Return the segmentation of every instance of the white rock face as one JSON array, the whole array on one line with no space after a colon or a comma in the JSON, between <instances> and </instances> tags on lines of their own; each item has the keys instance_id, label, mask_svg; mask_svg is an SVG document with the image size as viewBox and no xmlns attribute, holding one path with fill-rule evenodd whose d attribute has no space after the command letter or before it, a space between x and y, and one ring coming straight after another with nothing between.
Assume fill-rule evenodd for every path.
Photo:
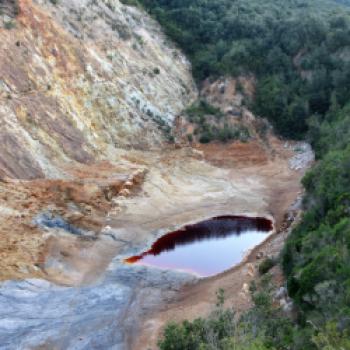
<instances>
[{"instance_id":1,"label":"white rock face","mask_svg":"<svg viewBox=\"0 0 350 350\"><path fill-rule=\"evenodd\" d=\"M291 169L296 170L302 170L308 168L315 160L315 155L310 144L309 144L305 142L298 142L294 147L294 151L298 152L297 153L294 157L290 159L289 164ZM288 143L287 145L286 143L285 147L289 147Z\"/></svg>"}]
</instances>

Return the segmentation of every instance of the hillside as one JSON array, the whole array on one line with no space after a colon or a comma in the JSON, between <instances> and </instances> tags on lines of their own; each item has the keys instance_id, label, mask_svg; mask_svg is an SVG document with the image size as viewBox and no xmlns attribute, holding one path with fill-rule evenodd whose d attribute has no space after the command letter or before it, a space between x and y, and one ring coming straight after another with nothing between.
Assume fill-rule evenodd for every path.
<instances>
[{"instance_id":1,"label":"hillside","mask_svg":"<svg viewBox=\"0 0 350 350\"><path fill-rule=\"evenodd\" d=\"M142 349L155 347L158 338L169 320L209 315L216 298L215 293L218 288L232 288L227 300L243 313L252 306L247 286L257 277L262 256L278 255L291 227L300 215L301 177L314 161L314 155L309 143L283 140L275 136L267 122L255 117L243 100L255 94L255 77L215 77L198 86L191 74L192 66L182 50L163 33L160 25L141 8L128 6L117 0L96 1L92 0L5 0L0 2L0 281L0 347L7 350L34 349ZM262 217L274 227L265 241L240 257L241 263L210 279L202 279L191 273L125 264L125 259L142 251L164 234L190 224L225 215ZM214 143L208 138L208 131L217 138ZM221 132L217 136L210 127Z\"/></svg>"},{"instance_id":2,"label":"hillside","mask_svg":"<svg viewBox=\"0 0 350 350\"><path fill-rule=\"evenodd\" d=\"M274 300L270 289L253 290L254 310L235 327L243 327L246 333L220 331L221 327L232 325L231 314L214 314L214 318L176 325L172 324L165 330L165 337L160 344L162 349L171 349L176 339L184 340L178 348L207 349L210 343L207 337L208 327L217 335L214 348L231 349L237 344L239 349L348 349L350 305L349 300L350 264L349 215L349 144L350 128L349 111L350 101L349 88L350 66L349 62L350 38L350 19L347 1L258 1L235 1L221 0L213 2L198 0L169 2L158 0L139 0L141 4L162 24L166 32L190 57L198 85L202 86L221 76L256 79L255 95L244 102L257 115L269 119L279 134L285 137L308 139L315 148L319 163L306 176L303 181L306 191L303 207L305 211L301 222L293 231L287 241L281 260L289 294L294 299L295 311L294 320L280 314L277 308L272 307ZM259 336L257 342L249 343L250 336L254 339ZM284 325L277 330L278 324Z\"/></svg>"},{"instance_id":3,"label":"hillside","mask_svg":"<svg viewBox=\"0 0 350 350\"><path fill-rule=\"evenodd\" d=\"M253 75L258 78L256 89L256 97L251 107L257 115L268 118L280 134L286 137L303 138L307 130L307 118L314 114L323 116L330 107L332 97L343 107L349 97L346 87L349 83L347 75L342 73L349 69L347 48L349 44L349 12L346 7L338 6L330 1L284 1L270 0L263 3L259 1L235 1L221 0L210 3L198 0L188 1L165 2L154 0L144 0L140 2L160 21L166 32L187 54L191 59L195 77L199 82L208 77L216 77L221 75L238 76Z\"/></svg>"},{"instance_id":4,"label":"hillside","mask_svg":"<svg viewBox=\"0 0 350 350\"><path fill-rule=\"evenodd\" d=\"M2 0L0 9L0 347L7 350L36 349L98 349L225 350L350 350L350 145L350 11L345 0L211 0ZM126 264L126 259L145 252L159 238L170 232L183 232L183 227L228 215L250 218L264 218L273 228L259 245L253 241L249 251L242 251L239 263L211 278L203 278L186 270ZM214 259L221 254L210 252Z\"/></svg>"},{"instance_id":5,"label":"hillside","mask_svg":"<svg viewBox=\"0 0 350 350\"><path fill-rule=\"evenodd\" d=\"M0 66L0 119L1 123L0 140L2 147L0 158L0 177L5 177L26 179L69 176L62 169L69 163L89 163L106 159L113 160L116 147L129 147L149 149L169 142L172 122L181 110L196 97L196 89L193 83L188 62L181 52L165 39L156 23L135 9L125 7L117 1L60 1L56 3L52 1L8 0L1 2L0 7L3 27L0 31L0 54L2 58Z\"/></svg>"}]
</instances>

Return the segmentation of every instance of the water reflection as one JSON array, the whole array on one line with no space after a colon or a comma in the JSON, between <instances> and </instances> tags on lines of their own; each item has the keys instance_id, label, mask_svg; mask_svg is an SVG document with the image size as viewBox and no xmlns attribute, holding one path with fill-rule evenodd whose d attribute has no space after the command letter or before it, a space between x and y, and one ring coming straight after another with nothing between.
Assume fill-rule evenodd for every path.
<instances>
[{"instance_id":1,"label":"water reflection","mask_svg":"<svg viewBox=\"0 0 350 350\"><path fill-rule=\"evenodd\" d=\"M189 225L179 230L167 234L161 237L153 244L149 250L139 255L126 259L126 263L134 263L168 269L172 269L186 271L205 277L211 276L221 272L240 262L245 252L249 249L263 241L267 233L272 230L272 222L265 218L252 218L240 216L223 216L210 219L193 225Z\"/></svg>"}]
</instances>

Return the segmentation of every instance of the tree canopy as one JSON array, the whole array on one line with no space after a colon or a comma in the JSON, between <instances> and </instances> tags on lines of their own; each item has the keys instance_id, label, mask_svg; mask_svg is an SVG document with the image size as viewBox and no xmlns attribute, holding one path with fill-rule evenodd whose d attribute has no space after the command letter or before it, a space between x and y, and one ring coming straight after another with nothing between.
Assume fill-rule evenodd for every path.
<instances>
[{"instance_id":1,"label":"tree canopy","mask_svg":"<svg viewBox=\"0 0 350 350\"><path fill-rule=\"evenodd\" d=\"M349 92L350 30L349 10L341 4L350 1L304 0L268 0L264 1L254 0L172 0L139 0L163 26L166 32L186 53L192 61L194 75L199 82L210 76L254 74L258 78L257 95L252 108L256 114L269 119L280 134L287 137L300 138L304 137L307 131L307 118L314 114L322 119L330 107L332 95L336 98L340 106L344 106L349 98Z\"/></svg>"}]
</instances>

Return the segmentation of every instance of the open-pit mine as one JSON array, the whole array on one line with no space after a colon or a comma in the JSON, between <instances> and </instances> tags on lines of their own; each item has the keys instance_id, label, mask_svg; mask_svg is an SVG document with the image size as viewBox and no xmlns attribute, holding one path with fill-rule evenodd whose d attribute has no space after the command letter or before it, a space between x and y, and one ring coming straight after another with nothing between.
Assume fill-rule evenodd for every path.
<instances>
[{"instance_id":1,"label":"open-pit mine","mask_svg":"<svg viewBox=\"0 0 350 350\"><path fill-rule=\"evenodd\" d=\"M225 288L228 303L239 312L247 309L251 303L247 285L256 277L259 258L278 255L291 226L299 217L302 192L300 179L314 159L310 145L278 139L270 130L264 139L254 132L254 116L239 103L234 80L223 79L219 82L207 82L204 91L197 91L187 59L164 35L155 21L141 10L123 5L117 0L62 0L57 4L48 0L1 1L0 56L0 280L0 349L153 349L166 322L205 315L210 312L219 288ZM252 138L246 142L200 144L187 142L180 134L191 127L182 119L182 112L201 94L207 94L213 104L230 114L230 102L242 110L243 120L251 129ZM178 256L175 264L145 260L158 240L177 232L176 243L184 239L181 235L191 234L191 244L202 243L200 235L227 239L213 247L207 246L192 261L203 257L200 266L181 265L182 258ZM220 248L225 246L228 259L220 267L204 266L206 254L220 260ZM176 130L175 141L169 139L169 130Z\"/></svg>"}]
</instances>

